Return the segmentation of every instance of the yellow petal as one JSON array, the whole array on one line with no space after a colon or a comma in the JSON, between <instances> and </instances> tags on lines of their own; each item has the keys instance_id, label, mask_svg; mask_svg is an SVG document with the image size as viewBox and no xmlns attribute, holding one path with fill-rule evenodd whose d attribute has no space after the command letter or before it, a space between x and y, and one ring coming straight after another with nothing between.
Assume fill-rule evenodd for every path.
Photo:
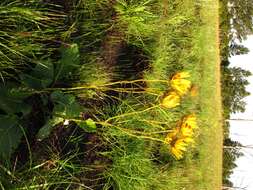
<instances>
[{"instance_id":1,"label":"yellow petal","mask_svg":"<svg viewBox=\"0 0 253 190\"><path fill-rule=\"evenodd\" d=\"M187 137L183 138L183 141L187 144L194 144L195 141L194 140L192 137Z\"/></svg>"},{"instance_id":2,"label":"yellow petal","mask_svg":"<svg viewBox=\"0 0 253 190\"><path fill-rule=\"evenodd\" d=\"M179 139L172 145L171 146L170 151L175 158L179 160L179 159L183 158L183 152L186 151L187 144L182 140L184 139Z\"/></svg>"},{"instance_id":3,"label":"yellow petal","mask_svg":"<svg viewBox=\"0 0 253 190\"><path fill-rule=\"evenodd\" d=\"M172 79L171 82L171 87L175 90L181 95L182 95L186 94L189 90L191 86L191 81L187 80L188 79L184 79L178 78L180 79Z\"/></svg>"},{"instance_id":4,"label":"yellow petal","mask_svg":"<svg viewBox=\"0 0 253 190\"><path fill-rule=\"evenodd\" d=\"M189 136L189 137L193 136L193 129L192 128L187 126L188 127L181 127L181 134L185 137Z\"/></svg>"},{"instance_id":5,"label":"yellow petal","mask_svg":"<svg viewBox=\"0 0 253 190\"><path fill-rule=\"evenodd\" d=\"M163 99L161 103L162 106L166 108L173 108L179 105L180 105L180 96L175 92L171 92L164 98Z\"/></svg>"},{"instance_id":6,"label":"yellow petal","mask_svg":"<svg viewBox=\"0 0 253 190\"><path fill-rule=\"evenodd\" d=\"M183 122L181 128L182 128L186 127L191 128L193 129L198 128L197 123L197 119L195 114L191 114L189 115L185 117L184 116Z\"/></svg>"},{"instance_id":7,"label":"yellow petal","mask_svg":"<svg viewBox=\"0 0 253 190\"><path fill-rule=\"evenodd\" d=\"M179 159L183 158L183 155L189 145L193 145L194 143L194 139L191 137L180 137L182 138L174 139L170 144L170 151L173 156L177 159L179 160Z\"/></svg>"},{"instance_id":8,"label":"yellow petal","mask_svg":"<svg viewBox=\"0 0 253 190\"><path fill-rule=\"evenodd\" d=\"M185 139L179 139L175 142L174 147L179 150L184 151L186 150L187 144L184 140Z\"/></svg>"},{"instance_id":9,"label":"yellow petal","mask_svg":"<svg viewBox=\"0 0 253 190\"><path fill-rule=\"evenodd\" d=\"M183 152L182 151L175 148L171 148L171 150L170 150L173 156L178 160L182 159L183 157Z\"/></svg>"}]
</instances>

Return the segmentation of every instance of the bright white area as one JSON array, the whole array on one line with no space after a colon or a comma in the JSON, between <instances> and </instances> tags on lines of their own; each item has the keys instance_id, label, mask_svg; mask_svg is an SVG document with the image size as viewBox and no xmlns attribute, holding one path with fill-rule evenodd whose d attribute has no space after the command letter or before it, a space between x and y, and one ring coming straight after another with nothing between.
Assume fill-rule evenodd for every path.
<instances>
[{"instance_id":1,"label":"bright white area","mask_svg":"<svg viewBox=\"0 0 253 190\"><path fill-rule=\"evenodd\" d=\"M252 121L230 121L230 136L232 140L239 141L242 145L246 146L253 145L253 76L248 78L248 80L251 84L247 86L247 90L252 94L244 99L247 104L246 108L246 112L242 113L234 114L230 117L232 118L241 119L252 120ZM241 151L245 154L236 160L237 168L235 168L233 173L231 176L231 180L234 184L234 187L238 187L245 188L245 190L253 190L253 149L246 148ZM245 55L234 56L230 59L231 67L237 66L235 67L240 67L253 73L253 36L249 36L247 40L242 43L242 44L250 49L249 54Z\"/></svg>"}]
</instances>

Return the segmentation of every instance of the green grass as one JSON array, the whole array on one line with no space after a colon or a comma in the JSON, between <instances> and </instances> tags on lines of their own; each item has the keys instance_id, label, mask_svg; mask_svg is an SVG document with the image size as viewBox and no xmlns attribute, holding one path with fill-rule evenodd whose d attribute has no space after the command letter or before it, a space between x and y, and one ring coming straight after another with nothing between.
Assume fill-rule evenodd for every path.
<instances>
[{"instance_id":1,"label":"green grass","mask_svg":"<svg viewBox=\"0 0 253 190\"><path fill-rule=\"evenodd\" d=\"M218 1L203 1L201 4L200 18L202 19L202 23L195 32L194 39L195 47L194 52L198 57L198 61L195 67L197 81L200 88L198 104L200 108L199 115L199 121L200 129L196 148L199 154L195 159L188 160L188 162L183 169L183 176L186 176L186 183L182 183L175 179L175 183L178 184L174 189L182 189L186 187L193 190L197 189L206 190L217 189L221 189L222 185L222 144L223 140L222 121L221 94L220 96L220 71L219 66L220 62L219 57L219 30L218 26L219 22L218 7L219 9ZM175 166L180 168L180 164ZM172 176L176 174L173 171Z\"/></svg>"},{"instance_id":2,"label":"green grass","mask_svg":"<svg viewBox=\"0 0 253 190\"><path fill-rule=\"evenodd\" d=\"M200 87L198 104L200 105L199 120L200 130L196 147L199 153L198 158L192 160L185 166L184 170L186 171L187 181L183 186L193 190L196 189L206 190L217 189L221 189L222 185L222 144L223 140L222 121L221 95L220 92L220 75L219 38L219 30L218 26L219 22L218 7L219 9L218 1L206 1L202 3L200 15L203 23L199 28L195 34L196 52L198 54L199 60L198 64L196 68ZM175 188L180 190L180 187Z\"/></svg>"},{"instance_id":3,"label":"green grass","mask_svg":"<svg viewBox=\"0 0 253 190\"><path fill-rule=\"evenodd\" d=\"M39 143L41 149L29 154L30 161L17 168L14 161L10 167L1 167L0 174L5 174L5 179L0 181L0 188L27 189L55 189L59 188L70 189L137 190L208 190L221 189L222 173L222 114L220 90L218 8L218 0L212 1L182 0L127 1L121 0L111 2L106 0L94 1L87 1L79 0L75 5L68 19L69 24L61 35L66 46L74 42L80 52L80 65L73 73L68 73L71 77L59 82L54 86L44 89L43 93L49 93L56 90L75 94L83 106L83 117L76 116L69 125L57 125L49 138ZM196 113L198 120L199 129L195 131L194 138L196 142L195 146L188 146L182 160L176 160L170 152L168 145L164 143L166 135L178 125L178 121L186 115ZM181 97L181 102L179 106L172 109L168 109L161 106L161 101L165 95L174 89L168 82L174 74L181 71L188 71L191 75L190 80L198 90L197 96L193 96L189 93ZM92 118L97 128L95 133L84 131L85 126L75 127L74 120L78 124L83 118ZM59 63L56 56L55 64Z\"/></svg>"},{"instance_id":4,"label":"green grass","mask_svg":"<svg viewBox=\"0 0 253 190\"><path fill-rule=\"evenodd\" d=\"M14 75L18 74L28 67L32 67L36 64L41 64L40 62L42 57L50 57L53 53L56 47L52 46L51 48L45 48L45 43L56 41L58 37L59 38L63 31L63 24L66 16L61 12L47 8L40 4L33 1L29 1L29 6L25 5L20 1L14 1L16 2L6 0L0 3L0 15L1 19L0 24L1 27L0 36L1 41L0 46L0 75L3 81L6 78L18 78Z\"/></svg>"},{"instance_id":5,"label":"green grass","mask_svg":"<svg viewBox=\"0 0 253 190\"><path fill-rule=\"evenodd\" d=\"M166 148L161 148L160 156L165 156L162 158L153 158L159 162L168 163L164 166L166 171L162 170L159 167L153 168L155 164L142 162L144 168L148 167L158 175L151 176L147 176L139 181L149 182L150 186L146 187L139 184L137 179L134 180L141 189L151 189L152 185L156 185L157 190L161 184L161 189L182 189L187 187L187 189L221 189L222 169L222 125L220 87L219 79L220 75L219 71L218 12L218 2L205 1L198 4L201 8L199 13L200 22L194 19L194 12L195 8L192 1L185 1L178 4L174 10L177 14L172 16L172 19L162 18L159 24L159 33L156 37L157 43L150 52L153 52L152 57L152 70L146 73L146 80L149 88L160 96L166 89L166 83L152 82L155 80L168 80L170 75L179 70L190 70L193 83L199 86L199 93L197 101L185 97L184 101L179 109L169 111L163 110L160 112L155 108L151 114L156 118L141 114L140 118L149 120L149 125L153 121L159 122L163 122L167 121L169 128L173 128L173 124L183 115L193 111L198 113L200 129L196 146L192 151L188 153L183 161L175 162L168 159L169 155L166 155ZM127 118L122 127L126 128L137 129L136 125L141 128L140 123L133 120L141 121L137 116L131 114L131 119ZM128 179L136 175L128 172L126 176L122 176L117 188L123 189L129 185ZM113 176L121 176L121 174L129 170L113 170ZM138 113L138 108L130 107L129 113ZM121 139L113 139L124 147L126 146ZM117 160L117 158L124 159L125 158L116 154L112 157ZM149 103L144 103L140 100L141 107L144 108ZM116 160L114 167L123 169L121 165L118 165ZM157 130L155 125L151 125L150 130ZM182 30L182 25L187 32L187 37ZM136 137L138 139L145 138L140 135ZM124 154L132 154L125 150ZM122 117L119 122L121 122L126 118ZM182 13L181 10L189 10ZM155 142L153 146L158 147ZM148 101L155 101L152 98ZM159 130L166 130L165 127ZM121 136L127 137L123 133ZM138 149L137 145L132 145ZM117 184L118 179L114 179ZM134 189L135 185L130 185ZM115 136L120 135L116 132ZM130 122L130 126L126 125ZM144 125L146 129L148 125ZM160 183L156 179L160 179ZM187 27L188 23L191 26ZM124 112L119 114L126 114Z\"/></svg>"},{"instance_id":6,"label":"green grass","mask_svg":"<svg viewBox=\"0 0 253 190\"><path fill-rule=\"evenodd\" d=\"M204 42L202 47L206 50L203 54L204 56L204 67L202 88L201 97L200 101L204 108L203 113L202 119L203 125L207 125L204 129L203 142L204 147L201 147L203 164L202 165L202 171L205 171L204 179L206 179L206 189L221 189L222 183L222 149L223 141L222 116L221 95L220 72L220 66L219 43L219 14L218 10L219 6L218 1L209 1L207 5L204 8L202 13L204 21L208 24L202 33L205 34ZM208 116L212 115L212 117Z\"/></svg>"}]
</instances>

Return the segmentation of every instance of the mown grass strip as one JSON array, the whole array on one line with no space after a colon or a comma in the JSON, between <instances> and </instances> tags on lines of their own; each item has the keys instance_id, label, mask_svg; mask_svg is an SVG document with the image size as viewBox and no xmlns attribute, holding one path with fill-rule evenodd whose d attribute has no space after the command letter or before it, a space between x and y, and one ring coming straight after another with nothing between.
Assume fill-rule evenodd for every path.
<instances>
[{"instance_id":1,"label":"mown grass strip","mask_svg":"<svg viewBox=\"0 0 253 190\"><path fill-rule=\"evenodd\" d=\"M202 61L200 67L201 69L202 67L201 80L200 103L202 107L201 118L203 129L202 133L200 137L200 142L202 142L200 146L200 161L199 165L200 169L203 174L203 185L202 189L212 190L221 189L222 185L222 145L223 141L222 118L221 93L220 82L220 65L219 42L219 5L218 1L209 0L205 1L202 1L202 5L201 16L204 24L200 32L201 35L199 39L200 41L200 46L202 50Z\"/></svg>"},{"instance_id":2,"label":"mown grass strip","mask_svg":"<svg viewBox=\"0 0 253 190\"><path fill-rule=\"evenodd\" d=\"M219 6L218 1L204 0L206 1L199 1L198 6L200 7L199 12L199 17L200 21L198 26L194 29L192 53L197 57L196 61L193 65L183 65L192 71L195 82L199 85L199 91L197 105L199 120L199 131L198 140L195 148L198 153L192 156L188 156L184 161L185 162L174 163L174 166L170 168L169 179L171 179L171 186L167 189L182 189L186 188L190 190L217 190L222 188L222 144L223 140L222 119L222 114L220 86L220 67L219 44ZM193 3L191 0L189 1L184 1L184 3L189 5L189 10Z\"/></svg>"}]
</instances>

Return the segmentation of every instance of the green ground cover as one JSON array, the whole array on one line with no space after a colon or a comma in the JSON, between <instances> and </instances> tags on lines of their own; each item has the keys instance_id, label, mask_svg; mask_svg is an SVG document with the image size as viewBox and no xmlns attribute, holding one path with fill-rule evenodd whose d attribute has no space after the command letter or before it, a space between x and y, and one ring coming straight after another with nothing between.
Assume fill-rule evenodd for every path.
<instances>
[{"instance_id":1,"label":"green ground cover","mask_svg":"<svg viewBox=\"0 0 253 190\"><path fill-rule=\"evenodd\" d=\"M0 120L3 125L0 128L0 188L5 189L71 189L136 190L184 190L208 190L221 189L222 173L222 115L220 91L219 48L219 8L218 1L176 0L112 0L81 0L61 2L51 0L39 1L28 0L25 4L21 1L11 2L7 0L0 4L0 25L7 26L0 31L0 38L4 40L0 44L0 72L2 80L0 96Z\"/></svg>"}]
</instances>

